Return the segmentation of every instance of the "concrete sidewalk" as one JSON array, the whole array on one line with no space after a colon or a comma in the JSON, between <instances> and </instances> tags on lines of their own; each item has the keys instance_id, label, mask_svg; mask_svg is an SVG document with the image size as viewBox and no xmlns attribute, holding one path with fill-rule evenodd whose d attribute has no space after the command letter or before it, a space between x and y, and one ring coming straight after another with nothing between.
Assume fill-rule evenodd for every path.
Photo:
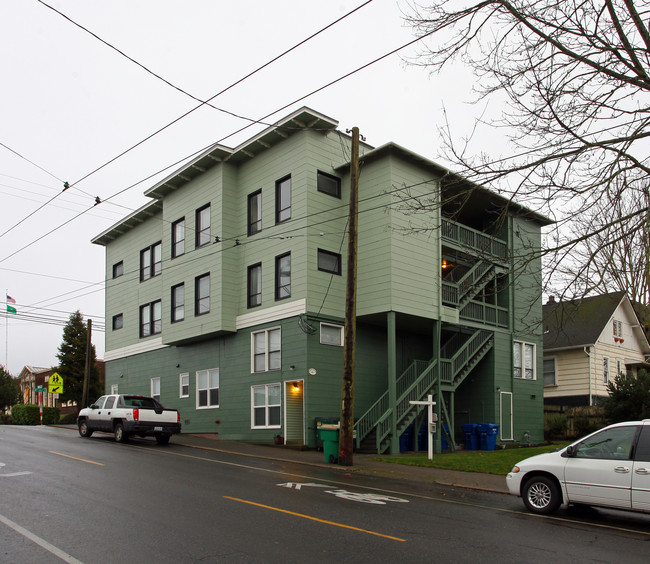
<instances>
[{"instance_id":1,"label":"concrete sidewalk","mask_svg":"<svg viewBox=\"0 0 650 564\"><path fill-rule=\"evenodd\" d=\"M343 472L351 472L386 477L399 480L451 486L501 493L508 493L505 476L431 468L426 468L373 460L377 455L355 453L353 457L354 466L350 467L339 466L325 462L323 453L315 450L302 450L288 446L280 445L254 444L236 441L226 441L209 434L181 434L172 436L172 442L192 448L235 454L245 456L337 469Z\"/></svg>"}]
</instances>

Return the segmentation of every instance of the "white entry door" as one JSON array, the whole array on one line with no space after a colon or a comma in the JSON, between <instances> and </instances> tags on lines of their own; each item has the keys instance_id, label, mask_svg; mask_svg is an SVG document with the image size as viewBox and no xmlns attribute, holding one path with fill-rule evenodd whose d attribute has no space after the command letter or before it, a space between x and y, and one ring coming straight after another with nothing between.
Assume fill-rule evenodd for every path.
<instances>
[{"instance_id":1,"label":"white entry door","mask_svg":"<svg viewBox=\"0 0 650 564\"><path fill-rule=\"evenodd\" d=\"M513 440L513 394L510 392L500 392L500 439L503 441L508 441Z\"/></svg>"}]
</instances>

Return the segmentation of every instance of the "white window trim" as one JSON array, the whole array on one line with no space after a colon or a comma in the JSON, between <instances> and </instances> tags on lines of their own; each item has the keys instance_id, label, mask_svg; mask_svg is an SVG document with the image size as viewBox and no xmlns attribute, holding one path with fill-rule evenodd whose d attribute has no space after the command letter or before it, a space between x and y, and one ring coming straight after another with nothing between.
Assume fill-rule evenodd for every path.
<instances>
[{"instance_id":1,"label":"white window trim","mask_svg":"<svg viewBox=\"0 0 650 564\"><path fill-rule=\"evenodd\" d=\"M344 332L344 326L336 324L321 322L320 325L320 344L332 346L343 346ZM340 335L340 339L338 344L324 342L322 337L323 331L322 333L323 327L327 327L332 328L339 329Z\"/></svg>"},{"instance_id":2,"label":"white window trim","mask_svg":"<svg viewBox=\"0 0 650 564\"><path fill-rule=\"evenodd\" d=\"M250 356L251 366L250 364L251 373L260 373L272 371L281 370L282 361L280 360L280 367L271 369L269 366L269 334L275 330L280 330L280 358L282 354L282 346L281 342L282 338L281 331L281 326L273 327L263 330L251 332L251 343ZM260 334L265 333L264 369L255 371L255 335Z\"/></svg>"},{"instance_id":3,"label":"white window trim","mask_svg":"<svg viewBox=\"0 0 650 564\"><path fill-rule=\"evenodd\" d=\"M514 378L518 380L535 381L537 380L537 364L536 360L537 356L536 345L533 343L523 341L519 341L515 340L513 343L513 376L515 367L514 362L514 346L518 344L521 345L521 359L522 363L521 370L521 377L514 376ZM526 345L533 346L532 366L532 370L533 378L525 378L526 369L525 360L525 355Z\"/></svg>"},{"instance_id":4,"label":"white window trim","mask_svg":"<svg viewBox=\"0 0 650 564\"><path fill-rule=\"evenodd\" d=\"M210 377L210 372L216 372L218 376L219 380L219 384L216 389L220 391L220 379L219 368L211 368L213 369L200 370L195 372L196 386L196 410L214 409L219 408L221 399L220 392L219 395L219 404L213 405L199 406L199 394L200 390L199 385L199 374L203 373L207 373L208 379L208 402L209 404L210 389L209 385Z\"/></svg>"},{"instance_id":5,"label":"white window trim","mask_svg":"<svg viewBox=\"0 0 650 564\"><path fill-rule=\"evenodd\" d=\"M118 384L112 384L111 387L110 393L113 395L118 394Z\"/></svg>"},{"instance_id":6,"label":"white window trim","mask_svg":"<svg viewBox=\"0 0 650 564\"><path fill-rule=\"evenodd\" d=\"M269 407L280 407L280 416L282 416L282 388L281 383L277 382L275 383L261 385L251 386L251 429L281 429L281 422L277 425L268 425L269 417ZM264 388L265 392L265 403L264 407L265 411L265 425L255 425L255 408L260 408L263 406L254 406L254 395L255 389ZM269 387L273 386L278 386L280 389L280 403L269 405L268 396Z\"/></svg>"},{"instance_id":7,"label":"white window trim","mask_svg":"<svg viewBox=\"0 0 650 564\"><path fill-rule=\"evenodd\" d=\"M182 373L180 374L179 375L179 398L186 398L190 397L189 389L190 385L190 378L189 373ZM183 394L183 379L186 378L187 380L188 393L187 394Z\"/></svg>"},{"instance_id":8,"label":"white window trim","mask_svg":"<svg viewBox=\"0 0 650 564\"><path fill-rule=\"evenodd\" d=\"M161 395L161 379L160 377L150 378L150 385L151 397L157 397L158 401ZM156 395L155 390L155 382L157 382L158 393Z\"/></svg>"},{"instance_id":9,"label":"white window trim","mask_svg":"<svg viewBox=\"0 0 650 564\"><path fill-rule=\"evenodd\" d=\"M610 375L610 366L609 357L603 356L603 361L602 365L603 369L603 384L606 385L609 383Z\"/></svg>"},{"instance_id":10,"label":"white window trim","mask_svg":"<svg viewBox=\"0 0 650 564\"><path fill-rule=\"evenodd\" d=\"M558 375L557 370L558 368L557 357L553 356L554 357L547 357L543 358L543 363L547 361L551 361L552 359L554 366L554 383L550 384L546 384L544 381L544 386L547 387L557 387L558 385ZM544 373L543 376L545 375Z\"/></svg>"}]
</instances>

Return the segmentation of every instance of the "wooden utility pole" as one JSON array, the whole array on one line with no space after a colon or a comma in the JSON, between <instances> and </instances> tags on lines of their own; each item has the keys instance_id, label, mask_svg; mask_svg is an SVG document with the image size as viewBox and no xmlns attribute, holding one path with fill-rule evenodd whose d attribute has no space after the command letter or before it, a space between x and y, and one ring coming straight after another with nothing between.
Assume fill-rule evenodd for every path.
<instances>
[{"instance_id":1,"label":"wooden utility pole","mask_svg":"<svg viewBox=\"0 0 650 564\"><path fill-rule=\"evenodd\" d=\"M353 465L354 401L354 379L355 357L356 327L356 301L357 267L358 193L359 167L359 129L355 126L352 130L352 137L350 171L350 195L348 241L347 268L344 339L342 387L342 401L339 436L339 465L349 466Z\"/></svg>"},{"instance_id":2,"label":"wooden utility pole","mask_svg":"<svg viewBox=\"0 0 650 564\"><path fill-rule=\"evenodd\" d=\"M86 352L84 376L82 395L82 403L81 408L85 408L88 404L89 382L91 371L91 351L92 343L91 339L92 331L92 320L88 318L87 327L87 337Z\"/></svg>"}]
</instances>

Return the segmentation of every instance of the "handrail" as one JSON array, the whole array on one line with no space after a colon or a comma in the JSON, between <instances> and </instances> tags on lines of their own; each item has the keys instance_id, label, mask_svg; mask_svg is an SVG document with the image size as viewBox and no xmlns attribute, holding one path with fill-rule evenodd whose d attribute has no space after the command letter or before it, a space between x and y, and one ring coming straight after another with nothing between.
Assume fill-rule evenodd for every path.
<instances>
[{"instance_id":1,"label":"handrail","mask_svg":"<svg viewBox=\"0 0 650 564\"><path fill-rule=\"evenodd\" d=\"M505 261L507 258L507 244L504 242L492 236L456 222L447 218L441 218L441 231L442 237L464 246L481 252L486 253Z\"/></svg>"}]
</instances>

